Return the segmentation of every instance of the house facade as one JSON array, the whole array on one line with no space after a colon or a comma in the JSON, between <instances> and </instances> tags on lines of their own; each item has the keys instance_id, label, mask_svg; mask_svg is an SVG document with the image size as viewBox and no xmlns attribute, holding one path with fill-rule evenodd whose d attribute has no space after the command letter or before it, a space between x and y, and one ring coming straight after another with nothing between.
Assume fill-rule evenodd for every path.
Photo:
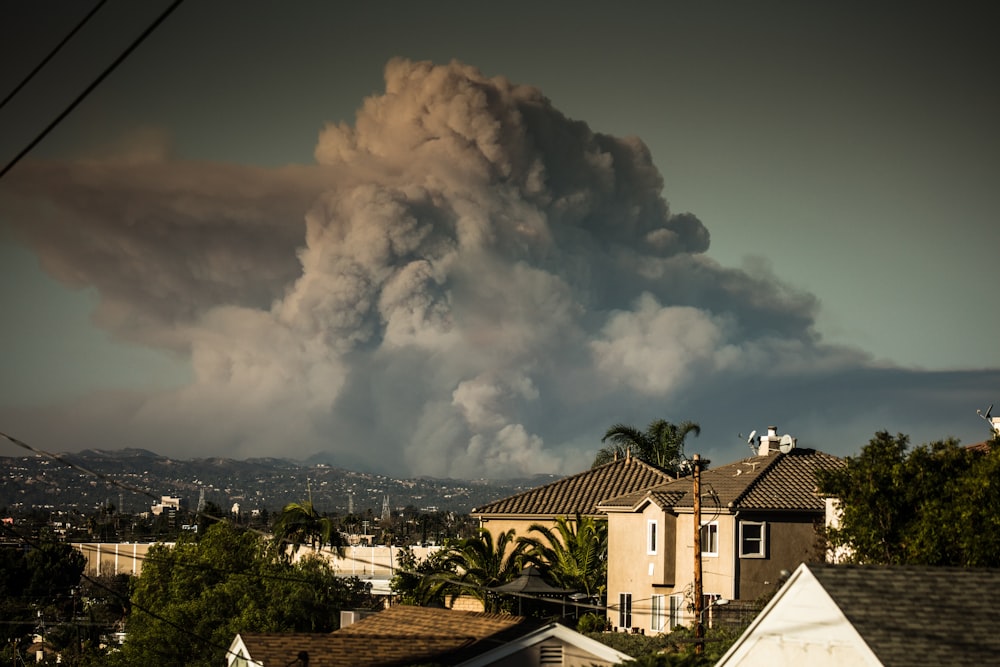
<instances>
[{"instance_id":1,"label":"house facade","mask_svg":"<svg viewBox=\"0 0 1000 667\"><path fill-rule=\"evenodd\" d=\"M699 535L705 615L703 620L710 621L715 610L711 600L751 601L767 593L802 562L822 560L822 551L816 527L824 522L826 500L816 493L816 472L843 466L842 459L814 450L793 448L778 449L776 432L761 438L761 444L755 456L702 472ZM655 633L668 632L673 626L690 624L693 619L695 520L692 477L684 477L647 490L606 500L597 507L607 514L609 528L607 601L609 622L617 629Z\"/></svg>"}]
</instances>

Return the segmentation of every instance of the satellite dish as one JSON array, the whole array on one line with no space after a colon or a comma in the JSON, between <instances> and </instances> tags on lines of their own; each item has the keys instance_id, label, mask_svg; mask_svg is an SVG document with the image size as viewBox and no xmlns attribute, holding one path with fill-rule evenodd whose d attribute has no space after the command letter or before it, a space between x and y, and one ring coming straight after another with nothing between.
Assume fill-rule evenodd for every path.
<instances>
[{"instance_id":1,"label":"satellite dish","mask_svg":"<svg viewBox=\"0 0 1000 667\"><path fill-rule=\"evenodd\" d=\"M781 437L779 444L779 449L781 453L787 453L791 451L795 446L795 439L788 434L786 434Z\"/></svg>"},{"instance_id":2,"label":"satellite dish","mask_svg":"<svg viewBox=\"0 0 1000 667\"><path fill-rule=\"evenodd\" d=\"M754 443L757 431L752 429L746 441L750 449L755 456L757 455L757 448ZM743 438L742 433L740 433L738 437Z\"/></svg>"}]
</instances>

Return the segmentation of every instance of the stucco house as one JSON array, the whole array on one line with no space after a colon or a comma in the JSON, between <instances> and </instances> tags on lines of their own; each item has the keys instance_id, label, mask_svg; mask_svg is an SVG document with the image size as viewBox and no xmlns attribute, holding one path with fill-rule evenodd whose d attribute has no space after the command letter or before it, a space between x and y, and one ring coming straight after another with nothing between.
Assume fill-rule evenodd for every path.
<instances>
[{"instance_id":1,"label":"stucco house","mask_svg":"<svg viewBox=\"0 0 1000 667\"><path fill-rule=\"evenodd\" d=\"M529 536L530 525L539 524L554 528L558 517L574 518L578 512L580 516L602 518L606 515L597 506L605 499L648 489L675 479L670 473L630 456L609 463L473 509L469 514L479 519L481 523L494 537L513 528L517 537Z\"/></svg>"},{"instance_id":2,"label":"stucco house","mask_svg":"<svg viewBox=\"0 0 1000 667\"><path fill-rule=\"evenodd\" d=\"M802 564L718 663L716 667L838 667L852 664L861 667L900 667L914 665L938 665L973 666L996 664L1000 651L1000 636L994 606L1000 591L1000 570L945 567L831 565Z\"/></svg>"},{"instance_id":3,"label":"stucco house","mask_svg":"<svg viewBox=\"0 0 1000 667\"><path fill-rule=\"evenodd\" d=\"M773 426L754 456L701 472L701 545L703 593L708 600L752 600L776 588L784 570L786 575L803 562L822 560L823 553L816 528L824 522L826 502L816 491L816 472L841 467L843 460L816 450L790 447L778 449L778 437ZM694 567L694 506L692 477L684 477L641 491L603 500L597 510L607 514L609 528L607 601L609 622L618 629L658 633L692 622Z\"/></svg>"}]
</instances>

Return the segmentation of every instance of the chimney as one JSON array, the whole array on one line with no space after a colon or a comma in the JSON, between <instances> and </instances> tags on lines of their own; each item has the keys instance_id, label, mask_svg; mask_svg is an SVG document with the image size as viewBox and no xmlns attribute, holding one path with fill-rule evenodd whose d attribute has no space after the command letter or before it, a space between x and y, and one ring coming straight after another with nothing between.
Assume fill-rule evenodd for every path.
<instances>
[{"instance_id":1,"label":"chimney","mask_svg":"<svg viewBox=\"0 0 1000 667\"><path fill-rule=\"evenodd\" d=\"M768 426L767 431L767 435L761 436L758 451L758 456L768 456L772 448L777 449L780 441L776 426Z\"/></svg>"}]
</instances>

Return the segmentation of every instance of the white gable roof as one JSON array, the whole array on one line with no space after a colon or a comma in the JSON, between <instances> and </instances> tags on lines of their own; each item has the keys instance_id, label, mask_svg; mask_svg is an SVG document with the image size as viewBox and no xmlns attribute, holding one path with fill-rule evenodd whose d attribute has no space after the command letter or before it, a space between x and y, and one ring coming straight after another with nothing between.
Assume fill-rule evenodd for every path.
<instances>
[{"instance_id":1,"label":"white gable roof","mask_svg":"<svg viewBox=\"0 0 1000 667\"><path fill-rule=\"evenodd\" d=\"M226 655L227 665L231 666L235 664L238 659L242 658L247 660L247 664L251 667L262 667L262 663L251 659L249 650L246 646L243 639L238 633L230 645Z\"/></svg>"},{"instance_id":2,"label":"white gable roof","mask_svg":"<svg viewBox=\"0 0 1000 667\"><path fill-rule=\"evenodd\" d=\"M802 563L737 641L717 663L715 667L774 667L807 665L811 667L840 667L845 665L881 667L881 662L806 565Z\"/></svg>"},{"instance_id":3,"label":"white gable roof","mask_svg":"<svg viewBox=\"0 0 1000 667\"><path fill-rule=\"evenodd\" d=\"M629 656L558 623L553 623L464 662L458 667L485 667L549 639L555 639L563 645L577 650L577 663L583 657L582 664L591 664L597 660L613 665L634 659Z\"/></svg>"}]
</instances>

